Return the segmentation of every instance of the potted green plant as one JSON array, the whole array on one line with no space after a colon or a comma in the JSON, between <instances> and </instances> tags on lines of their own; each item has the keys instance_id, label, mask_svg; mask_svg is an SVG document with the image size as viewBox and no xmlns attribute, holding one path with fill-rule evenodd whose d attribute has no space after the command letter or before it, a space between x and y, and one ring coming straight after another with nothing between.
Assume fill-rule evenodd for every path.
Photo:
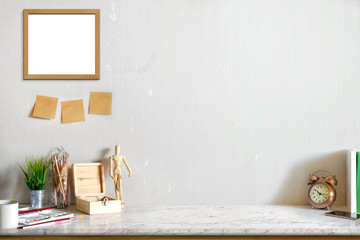
<instances>
[{"instance_id":1,"label":"potted green plant","mask_svg":"<svg viewBox=\"0 0 360 240\"><path fill-rule=\"evenodd\" d=\"M31 208L43 208L44 194L45 190L44 189L47 179L47 173L50 163L48 157L42 156L38 157L30 156L25 156L25 169L18 164L25 176L24 180L30 190L31 196Z\"/></svg>"}]
</instances>

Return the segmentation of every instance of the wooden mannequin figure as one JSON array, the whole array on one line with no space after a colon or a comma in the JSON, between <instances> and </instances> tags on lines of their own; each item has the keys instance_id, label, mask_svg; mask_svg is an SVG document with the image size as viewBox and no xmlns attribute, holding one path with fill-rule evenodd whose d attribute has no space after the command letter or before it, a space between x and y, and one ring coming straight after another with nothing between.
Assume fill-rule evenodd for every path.
<instances>
[{"instance_id":1,"label":"wooden mannequin figure","mask_svg":"<svg viewBox=\"0 0 360 240\"><path fill-rule=\"evenodd\" d=\"M116 144L115 149L115 155L109 157L110 162L109 167L110 165L110 175L113 180L114 180L115 188L116 198L121 200L121 204L122 208L125 206L123 202L122 188L121 183L122 182L121 175L121 162L123 161L129 173L128 176L129 178L131 175L131 170L128 165L126 160L125 157L120 155L120 146ZM114 169L113 166L113 162L114 164Z\"/></svg>"}]
</instances>

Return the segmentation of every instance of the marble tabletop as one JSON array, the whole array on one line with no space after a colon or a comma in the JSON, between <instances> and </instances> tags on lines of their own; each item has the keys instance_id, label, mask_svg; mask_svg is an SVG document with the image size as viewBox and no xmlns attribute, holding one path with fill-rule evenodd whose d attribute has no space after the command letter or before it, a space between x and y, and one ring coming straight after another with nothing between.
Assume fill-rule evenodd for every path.
<instances>
[{"instance_id":1,"label":"marble tabletop","mask_svg":"<svg viewBox=\"0 0 360 240\"><path fill-rule=\"evenodd\" d=\"M307 206L156 206L126 207L121 213L113 214L89 215L76 211L73 205L67 211L74 212L75 216L78 220L68 223L28 229L14 229L0 230L0 235L4 236L17 235L106 235L132 236L139 235L153 236L157 235L168 236L184 236L188 235L207 236L248 235L360 235L360 221L329 217L324 215L326 211L323 210L311 209ZM83 219L79 218L79 214L85 217Z\"/></svg>"}]
</instances>

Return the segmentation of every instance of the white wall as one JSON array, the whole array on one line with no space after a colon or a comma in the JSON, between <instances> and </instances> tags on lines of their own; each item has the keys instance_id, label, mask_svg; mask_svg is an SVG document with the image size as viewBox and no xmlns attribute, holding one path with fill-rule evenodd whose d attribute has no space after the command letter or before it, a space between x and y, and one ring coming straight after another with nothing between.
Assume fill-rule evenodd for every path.
<instances>
[{"instance_id":1,"label":"white wall","mask_svg":"<svg viewBox=\"0 0 360 240\"><path fill-rule=\"evenodd\" d=\"M346 148L359 148L360 112L360 2L356 0L185 0L172 1L152 0L118 0L114 1L94 0L52 1L0 0L0 198L13 198L25 202L29 201L28 191L16 162L23 163L26 154L46 154L51 147L63 145L70 154L72 163L102 160L114 153L114 145L119 143L133 171L132 179L124 179L124 195L127 205L206 204L306 204L307 177L310 172L320 168L335 171L340 181L338 204L344 204L344 153L336 151ZM101 80L22 80L23 58L22 10L32 8L97 8L101 10ZM83 99L87 110L90 91L113 91L113 116L86 115L86 123L61 124L60 103L55 120L43 120L29 117L36 95L55 96L61 100ZM114 196L113 183L107 175L107 193Z\"/></svg>"}]
</instances>

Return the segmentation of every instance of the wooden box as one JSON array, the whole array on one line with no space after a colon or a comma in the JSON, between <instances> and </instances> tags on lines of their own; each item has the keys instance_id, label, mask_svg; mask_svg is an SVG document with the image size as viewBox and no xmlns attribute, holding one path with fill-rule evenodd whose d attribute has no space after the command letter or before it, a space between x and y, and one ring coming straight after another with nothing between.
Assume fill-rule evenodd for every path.
<instances>
[{"instance_id":1,"label":"wooden box","mask_svg":"<svg viewBox=\"0 0 360 240\"><path fill-rule=\"evenodd\" d=\"M105 192L104 169L102 163L79 163L72 165L73 175L73 185L76 198L76 209L85 213L90 214L116 213L121 211L121 201L116 199L105 196ZM107 202L105 198L109 199Z\"/></svg>"}]
</instances>

